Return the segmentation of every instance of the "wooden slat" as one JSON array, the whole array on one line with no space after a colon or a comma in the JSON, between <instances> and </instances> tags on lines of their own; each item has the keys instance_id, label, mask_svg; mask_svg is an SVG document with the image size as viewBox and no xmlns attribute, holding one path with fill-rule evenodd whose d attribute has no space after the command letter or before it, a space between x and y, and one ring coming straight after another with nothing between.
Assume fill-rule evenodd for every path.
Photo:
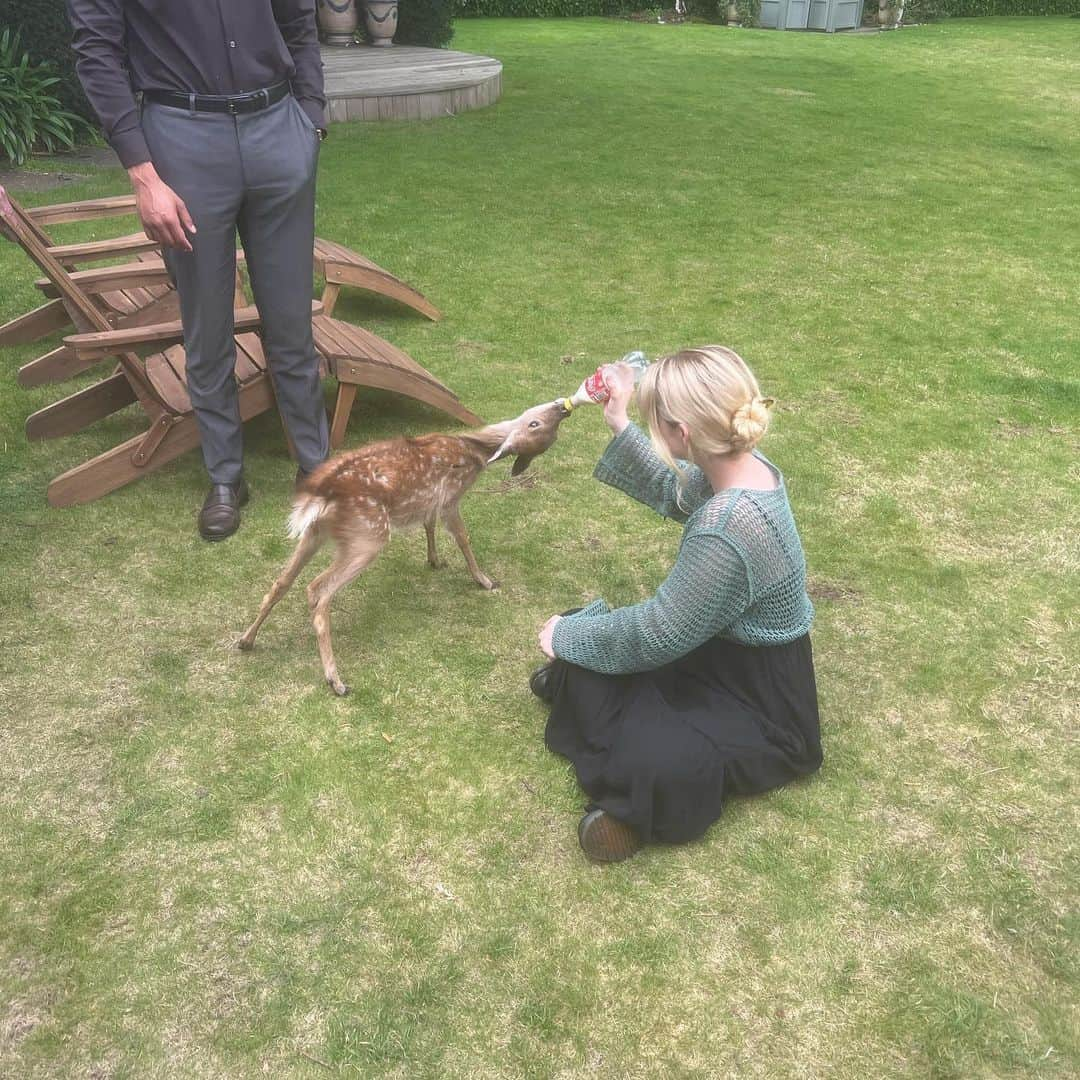
<instances>
[{"instance_id":1,"label":"wooden slat","mask_svg":"<svg viewBox=\"0 0 1080 1080\"><path fill-rule=\"evenodd\" d=\"M186 358L182 348L175 346L162 353L156 353L147 357L145 361L147 376L157 393L170 411L178 415L189 413L192 407L186 384Z\"/></svg>"},{"instance_id":2,"label":"wooden slat","mask_svg":"<svg viewBox=\"0 0 1080 1080\"><path fill-rule=\"evenodd\" d=\"M17 317L0 326L0 346L8 346L33 342L69 325L71 321L61 299L54 299L23 315Z\"/></svg>"},{"instance_id":3,"label":"wooden slat","mask_svg":"<svg viewBox=\"0 0 1080 1080\"><path fill-rule=\"evenodd\" d=\"M106 240L64 245L54 245L48 250L62 262L74 262L123 256L157 250L159 245L141 232Z\"/></svg>"},{"instance_id":4,"label":"wooden slat","mask_svg":"<svg viewBox=\"0 0 1080 1080\"><path fill-rule=\"evenodd\" d=\"M261 340L257 334L236 334L237 358L235 368L236 378L243 383L266 372L266 362Z\"/></svg>"},{"instance_id":5,"label":"wooden slat","mask_svg":"<svg viewBox=\"0 0 1080 1080\"><path fill-rule=\"evenodd\" d=\"M124 265L102 267L69 273L69 280L83 292L90 294L102 293L114 290L130 290L140 286L169 284L168 272L162 260L158 258L154 260L142 260ZM47 278L37 279L35 284L46 296L55 297L61 293L56 283Z\"/></svg>"},{"instance_id":6,"label":"wooden slat","mask_svg":"<svg viewBox=\"0 0 1080 1080\"><path fill-rule=\"evenodd\" d=\"M137 200L133 194L49 205L27 209L26 214L41 226L106 217L134 214Z\"/></svg>"},{"instance_id":7,"label":"wooden slat","mask_svg":"<svg viewBox=\"0 0 1080 1080\"><path fill-rule=\"evenodd\" d=\"M183 342L183 331L181 322L177 320L169 323L75 335L65 338L65 342L82 358L104 357L127 351L143 354ZM234 312L235 332L244 332L259 329L261 321L256 307L251 306ZM312 301L311 309L314 316L322 312L322 306L319 301Z\"/></svg>"},{"instance_id":8,"label":"wooden slat","mask_svg":"<svg viewBox=\"0 0 1080 1080\"><path fill-rule=\"evenodd\" d=\"M117 373L32 414L26 421L26 438L32 442L72 434L134 402L136 398L130 383L124 374Z\"/></svg>"}]
</instances>

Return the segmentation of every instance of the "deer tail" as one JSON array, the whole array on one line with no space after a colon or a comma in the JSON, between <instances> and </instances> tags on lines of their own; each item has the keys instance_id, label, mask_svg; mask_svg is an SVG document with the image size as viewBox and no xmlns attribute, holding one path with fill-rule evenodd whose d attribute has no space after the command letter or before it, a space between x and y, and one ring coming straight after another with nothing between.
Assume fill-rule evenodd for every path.
<instances>
[{"instance_id":1,"label":"deer tail","mask_svg":"<svg viewBox=\"0 0 1080 1080\"><path fill-rule=\"evenodd\" d=\"M330 500L322 496L305 492L298 495L294 503L287 525L287 531L290 538L296 540L304 536L313 525L326 513L330 506Z\"/></svg>"}]
</instances>

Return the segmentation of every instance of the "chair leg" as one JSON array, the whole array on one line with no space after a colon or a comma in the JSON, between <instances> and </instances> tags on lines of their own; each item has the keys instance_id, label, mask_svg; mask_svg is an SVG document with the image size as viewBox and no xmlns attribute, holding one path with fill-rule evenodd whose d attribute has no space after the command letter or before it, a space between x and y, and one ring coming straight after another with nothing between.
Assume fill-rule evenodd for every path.
<instances>
[{"instance_id":1,"label":"chair leg","mask_svg":"<svg viewBox=\"0 0 1080 1080\"><path fill-rule=\"evenodd\" d=\"M404 304L433 321L438 321L443 315L421 292L382 268L374 266L360 266L338 263L328 260L324 271L329 285L353 287L373 292Z\"/></svg>"},{"instance_id":2,"label":"chair leg","mask_svg":"<svg viewBox=\"0 0 1080 1080\"><path fill-rule=\"evenodd\" d=\"M0 346L8 346L33 342L71 324L70 318L61 299L54 299L43 305L0 326Z\"/></svg>"},{"instance_id":3,"label":"chair leg","mask_svg":"<svg viewBox=\"0 0 1080 1080\"><path fill-rule=\"evenodd\" d=\"M323 306L323 314L327 316L331 316L340 293L340 285L331 282L327 282L321 299Z\"/></svg>"},{"instance_id":4,"label":"chair leg","mask_svg":"<svg viewBox=\"0 0 1080 1080\"><path fill-rule=\"evenodd\" d=\"M98 359L88 361L77 358L76 354L66 346L62 345L21 366L18 371L17 379L19 386L32 387L65 380L100 363Z\"/></svg>"},{"instance_id":5,"label":"chair leg","mask_svg":"<svg viewBox=\"0 0 1080 1080\"><path fill-rule=\"evenodd\" d=\"M48 503L54 507L64 507L90 502L154 471L189 450L196 448L201 440L193 413L179 418L170 428L145 465L135 466L133 456L144 444L145 432L54 479L48 489ZM273 407L274 401L268 378L251 381L242 389L239 400L241 420L245 421Z\"/></svg>"},{"instance_id":6,"label":"chair leg","mask_svg":"<svg viewBox=\"0 0 1080 1080\"><path fill-rule=\"evenodd\" d=\"M355 400L358 387L354 384L339 382L335 402L330 434L330 446L333 451L340 448L343 442L350 413Z\"/></svg>"},{"instance_id":7,"label":"chair leg","mask_svg":"<svg viewBox=\"0 0 1080 1080\"><path fill-rule=\"evenodd\" d=\"M94 422L123 408L136 400L136 396L126 375L118 373L68 396L34 413L27 419L25 429L28 441L37 441L69 435L82 430Z\"/></svg>"}]
</instances>

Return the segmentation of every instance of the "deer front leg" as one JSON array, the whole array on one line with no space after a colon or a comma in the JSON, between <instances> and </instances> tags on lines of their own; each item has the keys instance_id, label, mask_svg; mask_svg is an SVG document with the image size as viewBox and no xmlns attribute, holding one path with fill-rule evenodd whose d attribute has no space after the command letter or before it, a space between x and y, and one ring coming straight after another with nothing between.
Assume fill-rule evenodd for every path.
<instances>
[{"instance_id":1,"label":"deer front leg","mask_svg":"<svg viewBox=\"0 0 1080 1080\"><path fill-rule=\"evenodd\" d=\"M427 544L427 560L429 565L435 569L440 569L446 566L445 560L439 559L436 551L435 534L435 521L432 519L424 522Z\"/></svg>"},{"instance_id":2,"label":"deer front leg","mask_svg":"<svg viewBox=\"0 0 1080 1080\"><path fill-rule=\"evenodd\" d=\"M480 570L471 548L468 533L458 508L454 506L446 509L443 514L443 522L457 543L463 554L472 577L484 590L492 590L498 587L498 583L492 580Z\"/></svg>"},{"instance_id":3,"label":"deer front leg","mask_svg":"<svg viewBox=\"0 0 1080 1080\"><path fill-rule=\"evenodd\" d=\"M353 542L348 548L340 548L333 564L325 571L314 579L308 587L308 599L320 655L326 680L336 695L343 696L349 692L349 688L341 679L338 673L332 647L329 608L334 595L364 570L375 558L386 541Z\"/></svg>"},{"instance_id":4,"label":"deer front leg","mask_svg":"<svg viewBox=\"0 0 1080 1080\"><path fill-rule=\"evenodd\" d=\"M324 540L317 528L311 527L301 538L288 563L263 600L255 621L241 637L237 643L240 649L246 651L253 649L258 631L272 609L293 584L299 573L320 547Z\"/></svg>"}]
</instances>

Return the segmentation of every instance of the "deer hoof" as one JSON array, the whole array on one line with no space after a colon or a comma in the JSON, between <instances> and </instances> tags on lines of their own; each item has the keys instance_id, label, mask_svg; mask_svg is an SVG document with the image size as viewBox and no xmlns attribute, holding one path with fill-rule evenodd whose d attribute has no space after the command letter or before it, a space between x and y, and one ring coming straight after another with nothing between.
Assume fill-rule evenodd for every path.
<instances>
[{"instance_id":1,"label":"deer hoof","mask_svg":"<svg viewBox=\"0 0 1080 1080\"><path fill-rule=\"evenodd\" d=\"M348 695L351 689L338 678L328 678L327 681L334 694L340 697Z\"/></svg>"},{"instance_id":2,"label":"deer hoof","mask_svg":"<svg viewBox=\"0 0 1080 1080\"><path fill-rule=\"evenodd\" d=\"M447 562L442 559L438 559L434 560L429 560L429 566L433 569L443 569L447 566Z\"/></svg>"},{"instance_id":3,"label":"deer hoof","mask_svg":"<svg viewBox=\"0 0 1080 1080\"><path fill-rule=\"evenodd\" d=\"M253 651L255 642L253 637L249 639L246 635L240 638L237 642L237 647L242 651Z\"/></svg>"},{"instance_id":4,"label":"deer hoof","mask_svg":"<svg viewBox=\"0 0 1080 1080\"><path fill-rule=\"evenodd\" d=\"M500 583L485 576L478 580L479 586L487 591L492 591L496 590L500 587Z\"/></svg>"}]
</instances>

